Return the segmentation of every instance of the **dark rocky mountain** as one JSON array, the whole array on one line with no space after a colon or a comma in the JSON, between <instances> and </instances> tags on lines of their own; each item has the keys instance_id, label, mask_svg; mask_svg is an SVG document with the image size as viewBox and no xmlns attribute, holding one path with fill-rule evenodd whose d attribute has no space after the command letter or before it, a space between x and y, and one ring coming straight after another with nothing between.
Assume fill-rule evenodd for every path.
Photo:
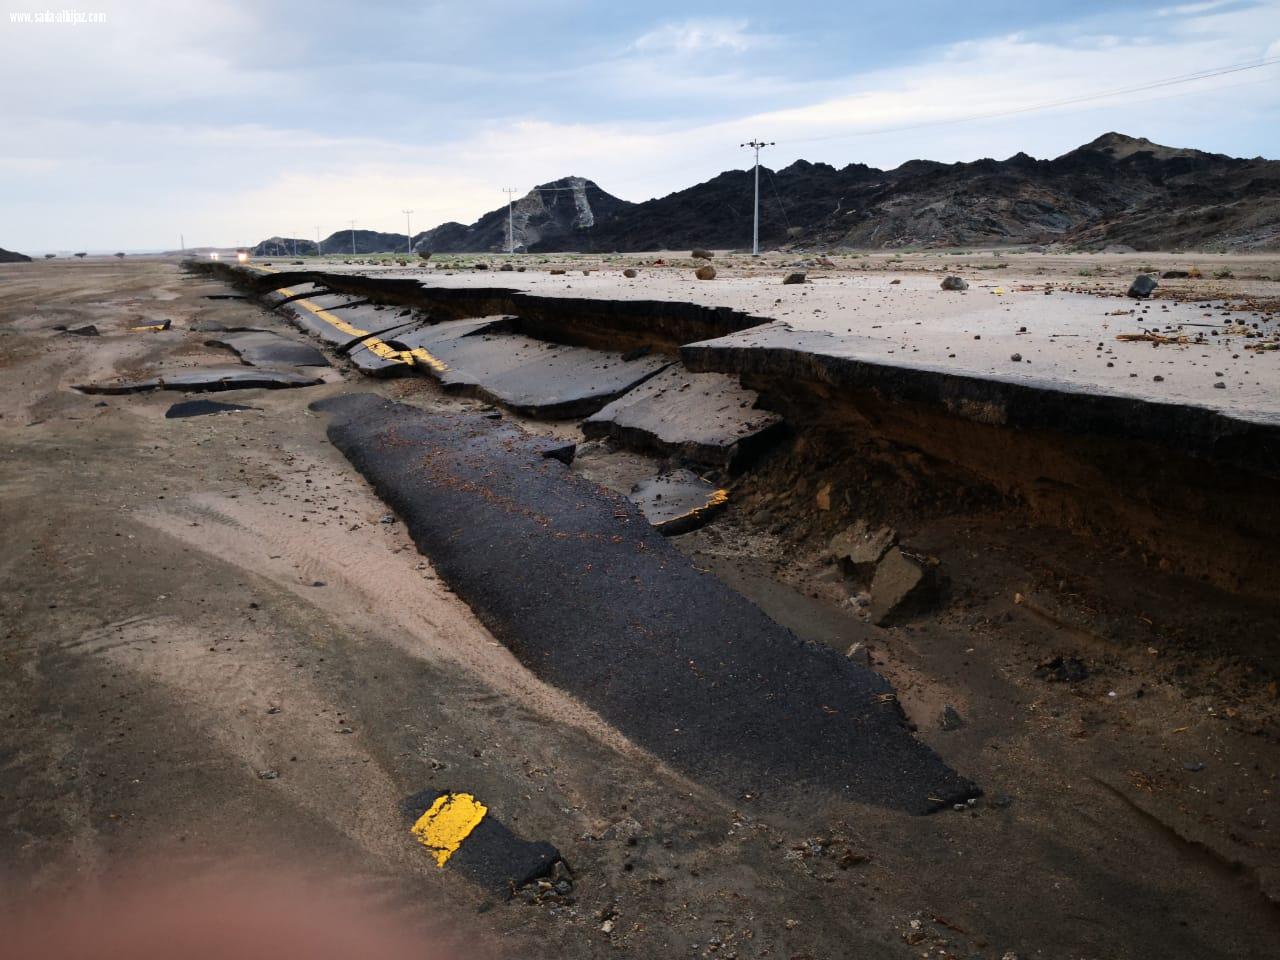
<instances>
[{"instance_id":1,"label":"dark rocky mountain","mask_svg":"<svg viewBox=\"0 0 1280 960\"><path fill-rule=\"evenodd\" d=\"M880 248L1062 243L1093 250L1120 243L1139 249L1280 249L1280 161L1238 158L1155 144L1148 140L1110 133L1052 160L1038 160L1022 152L1002 161L991 159L949 164L915 159L887 172L858 163L841 168L800 160L780 170L761 169L761 244L766 247L831 248ZM632 204L603 192L594 182L574 176L535 188L514 206L516 247L532 251L636 251L701 247L743 249L751 244L752 171L736 169L667 196ZM502 206L470 226L449 222L414 237L415 249L445 252L503 251L507 245L507 210ZM403 249L405 236L357 231L359 253ZM340 231L324 243L325 252L350 250L349 232Z\"/></svg>"},{"instance_id":2,"label":"dark rocky mountain","mask_svg":"<svg viewBox=\"0 0 1280 960\"><path fill-rule=\"evenodd\" d=\"M595 238L596 231L607 225L622 211L636 206L607 193L592 181L581 177L567 177L536 187L513 204L510 217L515 249L529 251L581 250L601 249ZM452 221L415 237L415 249L437 252L502 251L508 249L508 209L502 207L483 216L470 227Z\"/></svg>"},{"instance_id":3,"label":"dark rocky mountain","mask_svg":"<svg viewBox=\"0 0 1280 960\"><path fill-rule=\"evenodd\" d=\"M841 169L800 161L776 172L761 169L761 243L770 246L879 248L1063 242L1095 249L1122 242L1137 249L1214 248L1280 248L1280 161L1245 159L1163 146L1111 132L1054 160L1039 160L1021 153L1002 161L988 159L952 164L913 160L889 172L854 163ZM752 181L751 171L730 171L695 187L625 209L592 236L600 250L634 250L701 246L742 248L750 244Z\"/></svg>"},{"instance_id":4,"label":"dark rocky mountain","mask_svg":"<svg viewBox=\"0 0 1280 960\"><path fill-rule=\"evenodd\" d=\"M32 258L26 255L0 248L0 263L31 262Z\"/></svg>"}]
</instances>

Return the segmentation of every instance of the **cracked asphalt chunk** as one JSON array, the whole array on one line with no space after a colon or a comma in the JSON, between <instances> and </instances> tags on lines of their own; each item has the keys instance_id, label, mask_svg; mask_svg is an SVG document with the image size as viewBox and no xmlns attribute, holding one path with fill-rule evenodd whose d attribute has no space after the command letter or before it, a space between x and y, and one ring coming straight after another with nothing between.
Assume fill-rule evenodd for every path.
<instances>
[{"instance_id":1,"label":"cracked asphalt chunk","mask_svg":"<svg viewBox=\"0 0 1280 960\"><path fill-rule=\"evenodd\" d=\"M259 366L272 364L304 367L309 366L324 367L330 364L321 352L313 346L293 340L275 333L265 331L247 332L229 332L206 341L206 345L224 347L236 353L245 364Z\"/></svg>"},{"instance_id":2,"label":"cracked asphalt chunk","mask_svg":"<svg viewBox=\"0 0 1280 960\"><path fill-rule=\"evenodd\" d=\"M830 649L802 641L717 579L697 569L650 525L633 502L594 485L541 453L545 445L512 425L472 414L432 413L363 393L321 400L312 407L331 416L328 436L402 519L419 549L500 641L535 675L580 699L636 742L691 777L733 796L749 795L810 811L815 793L922 814L976 796L980 790L911 736L888 682Z\"/></svg>"},{"instance_id":3,"label":"cracked asphalt chunk","mask_svg":"<svg viewBox=\"0 0 1280 960\"><path fill-rule=\"evenodd\" d=\"M201 399L178 402L170 406L164 415L166 419L186 418L213 414L255 410L260 408L237 404Z\"/></svg>"},{"instance_id":4,"label":"cracked asphalt chunk","mask_svg":"<svg viewBox=\"0 0 1280 960\"><path fill-rule=\"evenodd\" d=\"M123 394L156 390L171 390L191 392L211 392L252 388L277 389L312 386L323 383L321 378L294 370L276 370L258 369L241 366L212 366L186 369L160 373L153 377L137 380L75 385L74 389L87 394Z\"/></svg>"},{"instance_id":5,"label":"cracked asphalt chunk","mask_svg":"<svg viewBox=\"0 0 1280 960\"><path fill-rule=\"evenodd\" d=\"M556 847L549 843L523 839L506 826L485 803L468 792L427 791L408 798L404 804L405 812L414 819L410 834L425 848L438 867L453 869L489 891L509 896L520 888L548 874L562 858Z\"/></svg>"}]
</instances>

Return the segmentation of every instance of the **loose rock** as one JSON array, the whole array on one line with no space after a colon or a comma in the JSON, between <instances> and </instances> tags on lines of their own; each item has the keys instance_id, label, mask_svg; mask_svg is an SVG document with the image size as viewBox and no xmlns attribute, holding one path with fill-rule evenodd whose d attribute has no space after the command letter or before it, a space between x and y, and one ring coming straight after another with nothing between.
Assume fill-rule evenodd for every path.
<instances>
[{"instance_id":1,"label":"loose rock","mask_svg":"<svg viewBox=\"0 0 1280 960\"><path fill-rule=\"evenodd\" d=\"M883 526L874 529L864 520L860 520L832 538L829 548L832 555L845 574L864 584L870 582L880 561L896 541L896 533L891 527Z\"/></svg>"},{"instance_id":2,"label":"loose rock","mask_svg":"<svg viewBox=\"0 0 1280 960\"><path fill-rule=\"evenodd\" d=\"M892 547L878 564L870 589L872 600L870 614L872 622L882 626L909 618L930 608L939 600L943 583L941 572L935 564L926 564L906 555L899 547Z\"/></svg>"},{"instance_id":3,"label":"loose rock","mask_svg":"<svg viewBox=\"0 0 1280 960\"><path fill-rule=\"evenodd\" d=\"M806 273L797 271L786 274L782 281L784 285L802 284L806 282Z\"/></svg>"},{"instance_id":4,"label":"loose rock","mask_svg":"<svg viewBox=\"0 0 1280 960\"><path fill-rule=\"evenodd\" d=\"M962 728L965 722L957 710L952 705L946 704L939 718L939 722L940 728L944 731L953 731Z\"/></svg>"},{"instance_id":5,"label":"loose rock","mask_svg":"<svg viewBox=\"0 0 1280 960\"><path fill-rule=\"evenodd\" d=\"M1143 299L1149 297L1158 285L1158 281L1153 276L1146 274L1140 274L1135 279L1127 291L1127 295L1132 298Z\"/></svg>"},{"instance_id":6,"label":"loose rock","mask_svg":"<svg viewBox=\"0 0 1280 960\"><path fill-rule=\"evenodd\" d=\"M710 260L713 256L712 252L701 248L696 248L691 251L691 257L697 259L705 259Z\"/></svg>"},{"instance_id":7,"label":"loose rock","mask_svg":"<svg viewBox=\"0 0 1280 960\"><path fill-rule=\"evenodd\" d=\"M717 273L716 269L712 266L708 264L700 267L695 271L695 275L698 280L712 280L716 277Z\"/></svg>"},{"instance_id":8,"label":"loose rock","mask_svg":"<svg viewBox=\"0 0 1280 960\"><path fill-rule=\"evenodd\" d=\"M941 283L941 289L951 291L963 291L968 289L968 282L957 276L947 276Z\"/></svg>"}]
</instances>

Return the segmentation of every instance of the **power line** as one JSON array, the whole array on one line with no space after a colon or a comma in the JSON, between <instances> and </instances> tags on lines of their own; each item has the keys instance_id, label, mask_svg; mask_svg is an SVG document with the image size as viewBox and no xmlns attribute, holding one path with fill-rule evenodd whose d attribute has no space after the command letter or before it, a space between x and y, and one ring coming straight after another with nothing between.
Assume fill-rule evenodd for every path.
<instances>
[{"instance_id":1,"label":"power line","mask_svg":"<svg viewBox=\"0 0 1280 960\"><path fill-rule=\"evenodd\" d=\"M876 129L785 140L784 143L807 143L899 132L944 125L950 125L1028 113L1171 86L1265 67L1280 63L1280 56L1252 61L1212 68L1137 85L999 111Z\"/></svg>"}]
</instances>

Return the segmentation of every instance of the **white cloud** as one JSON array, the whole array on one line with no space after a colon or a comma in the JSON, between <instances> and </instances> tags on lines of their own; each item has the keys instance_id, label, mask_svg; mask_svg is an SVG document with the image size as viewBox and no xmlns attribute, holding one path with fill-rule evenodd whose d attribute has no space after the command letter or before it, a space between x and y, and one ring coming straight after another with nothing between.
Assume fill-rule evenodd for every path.
<instances>
[{"instance_id":1,"label":"white cloud","mask_svg":"<svg viewBox=\"0 0 1280 960\"><path fill-rule=\"evenodd\" d=\"M774 38L761 34L754 34L749 31L749 21L741 19L705 18L663 24L638 38L634 44L636 50L649 53L672 53L685 54L721 50L739 53L771 43Z\"/></svg>"}]
</instances>

